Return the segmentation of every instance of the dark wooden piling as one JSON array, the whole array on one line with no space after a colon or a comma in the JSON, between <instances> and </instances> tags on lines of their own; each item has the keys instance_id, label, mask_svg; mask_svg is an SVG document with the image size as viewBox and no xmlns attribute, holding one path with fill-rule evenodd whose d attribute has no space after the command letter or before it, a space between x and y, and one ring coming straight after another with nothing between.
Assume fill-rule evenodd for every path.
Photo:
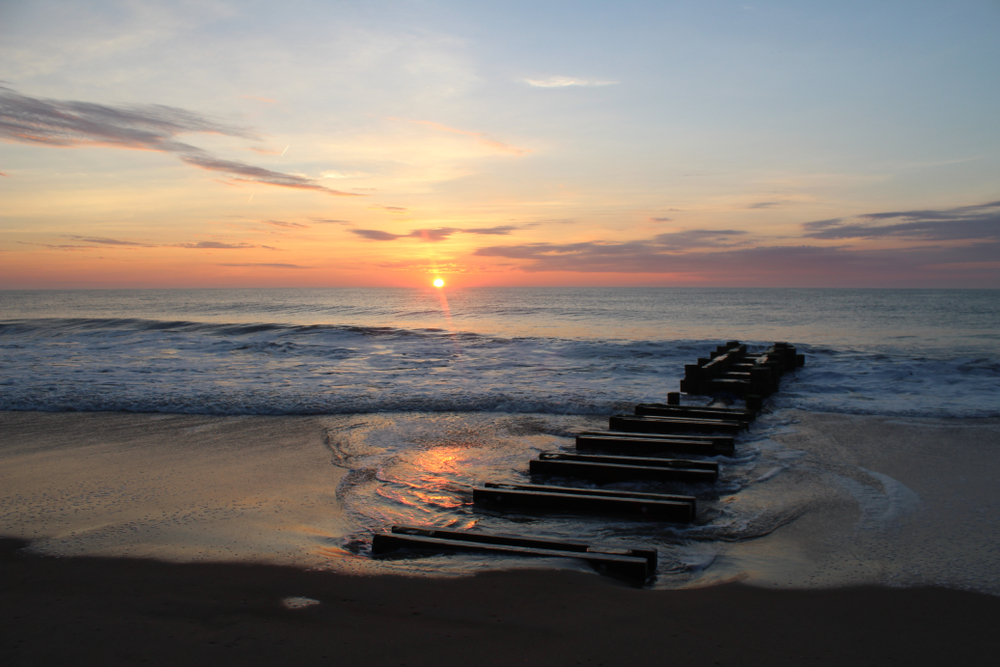
<instances>
[{"instance_id":1,"label":"dark wooden piling","mask_svg":"<svg viewBox=\"0 0 1000 667\"><path fill-rule=\"evenodd\" d=\"M714 462L622 456L598 456L555 453L544 453L529 462L529 471L532 476L541 475L585 479L601 485L626 481L676 482L710 484L718 479L718 464Z\"/></svg>"},{"instance_id":2,"label":"dark wooden piling","mask_svg":"<svg viewBox=\"0 0 1000 667\"><path fill-rule=\"evenodd\" d=\"M720 419L737 421L748 424L756 418L756 412L751 410L743 409L691 406L687 406L656 404L637 404L634 411L637 416L648 416L677 417L699 419Z\"/></svg>"},{"instance_id":3,"label":"dark wooden piling","mask_svg":"<svg viewBox=\"0 0 1000 667\"><path fill-rule=\"evenodd\" d=\"M487 483L473 489L473 500L476 505L496 509L513 509L523 511L580 513L622 515L638 519L645 519L679 523L689 523L695 518L695 498L688 496L628 492L557 486Z\"/></svg>"},{"instance_id":4,"label":"dark wooden piling","mask_svg":"<svg viewBox=\"0 0 1000 667\"><path fill-rule=\"evenodd\" d=\"M616 415L609 418L609 428L612 430L641 433L677 434L698 433L717 433L734 435L741 430L746 429L746 423L732 420L695 418L689 419L681 418L650 416Z\"/></svg>"},{"instance_id":5,"label":"dark wooden piling","mask_svg":"<svg viewBox=\"0 0 1000 667\"><path fill-rule=\"evenodd\" d=\"M795 348L787 343L775 343L760 354L747 354L745 345L730 341L713 352L710 359L699 359L697 364L685 366L685 376L681 383L681 391L689 394L704 395L726 393L744 397L751 394L765 397L778 390L781 375L804 364L804 355L796 353Z\"/></svg>"},{"instance_id":6,"label":"dark wooden piling","mask_svg":"<svg viewBox=\"0 0 1000 667\"><path fill-rule=\"evenodd\" d=\"M648 456L680 454L695 454L705 456L730 455L734 452L735 444L733 436L676 435L664 434L644 434L616 431L582 432L576 436L576 450L581 451L594 451L625 455Z\"/></svg>"},{"instance_id":7,"label":"dark wooden piling","mask_svg":"<svg viewBox=\"0 0 1000 667\"><path fill-rule=\"evenodd\" d=\"M546 557L573 558L583 560L600 572L628 580L634 584L641 585L656 572L657 552L651 549L605 545L504 534L457 531L428 527L406 526L393 526L390 533L378 533L372 536L372 554L376 557L382 557L404 550L414 550L439 553L448 552L471 552L534 557Z\"/></svg>"}]
</instances>

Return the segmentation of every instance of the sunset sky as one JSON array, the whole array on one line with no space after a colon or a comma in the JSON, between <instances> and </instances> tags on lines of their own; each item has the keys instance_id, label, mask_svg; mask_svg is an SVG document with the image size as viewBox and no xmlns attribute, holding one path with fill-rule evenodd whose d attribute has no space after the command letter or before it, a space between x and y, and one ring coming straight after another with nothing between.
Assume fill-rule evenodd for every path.
<instances>
[{"instance_id":1,"label":"sunset sky","mask_svg":"<svg viewBox=\"0 0 1000 667\"><path fill-rule=\"evenodd\" d=\"M0 0L0 288L137 287L423 286L439 275L450 285L591 285L1000 287L1000 3L996 0L547 2L393 1L192 2Z\"/></svg>"}]
</instances>

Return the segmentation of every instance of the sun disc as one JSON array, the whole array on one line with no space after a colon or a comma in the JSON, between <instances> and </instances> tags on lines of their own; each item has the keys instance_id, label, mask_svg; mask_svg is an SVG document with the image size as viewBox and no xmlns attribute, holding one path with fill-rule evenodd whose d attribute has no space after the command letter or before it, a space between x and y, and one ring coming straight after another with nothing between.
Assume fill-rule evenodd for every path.
<instances>
[{"instance_id":1,"label":"sun disc","mask_svg":"<svg viewBox=\"0 0 1000 667\"><path fill-rule=\"evenodd\" d=\"M436 278L433 282L433 286L440 288L444 286L444 280L440 278Z\"/></svg>"}]
</instances>

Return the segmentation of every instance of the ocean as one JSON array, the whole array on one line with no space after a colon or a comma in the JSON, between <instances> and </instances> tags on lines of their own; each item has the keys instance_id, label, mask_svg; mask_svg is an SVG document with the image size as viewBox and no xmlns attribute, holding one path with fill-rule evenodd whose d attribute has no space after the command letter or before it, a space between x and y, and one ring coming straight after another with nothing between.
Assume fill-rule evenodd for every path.
<instances>
[{"instance_id":1,"label":"ocean","mask_svg":"<svg viewBox=\"0 0 1000 667\"><path fill-rule=\"evenodd\" d=\"M436 411L569 414L610 414L640 402L663 401L666 391L676 391L684 367L722 341L737 339L759 348L776 341L788 341L808 357L807 367L787 381L773 406L849 413L965 417L1000 417L1000 290L958 290L482 288L452 291L408 289L33 291L0 291L0 410L96 410L212 414L321 414L402 411Z\"/></svg>"},{"instance_id":2,"label":"ocean","mask_svg":"<svg viewBox=\"0 0 1000 667\"><path fill-rule=\"evenodd\" d=\"M1000 290L910 290L639 288L479 288L471 289L309 289L0 291L0 411L117 412L226 416L316 416L324 421L330 464L346 471L334 493L352 524L336 545L347 556L366 557L371 534L399 523L523 533L577 539L585 535L601 543L654 545L660 552L657 587L689 586L744 576L751 561L758 569L791 568L786 557L762 557L759 540L808 525L802 517L852 512L851 525L882 546L867 546L876 561L898 548L888 536L928 498L891 476L845 461L843 452L813 440L792 447L803 413L832 421L867 417L913 425L913 420L995 420L1000 417ZM679 386L684 366L734 338L758 350L775 341L787 341L806 357L806 366L789 374L733 457L720 457L722 480L710 488L672 486L668 491L694 494L703 509L692 527L577 517L506 516L472 508L469 488L483 481L526 482L527 459L542 451L572 450L573 432L607 427L607 415L629 412L636 403L661 402ZM877 581L907 584L931 580L991 592L1000 591L994 576L1000 559L986 552L956 574L953 553L881 569ZM435 557L386 565L395 568L462 573L484 560ZM809 581L822 585L867 580L830 571ZM893 443L894 456L906 457L906 443ZM624 485L634 490L662 490L648 484ZM992 508L993 497L968 501ZM997 534L993 514L988 512L989 534ZM706 403L704 397L684 397L684 403ZM509 558L485 561L510 567Z\"/></svg>"}]
</instances>

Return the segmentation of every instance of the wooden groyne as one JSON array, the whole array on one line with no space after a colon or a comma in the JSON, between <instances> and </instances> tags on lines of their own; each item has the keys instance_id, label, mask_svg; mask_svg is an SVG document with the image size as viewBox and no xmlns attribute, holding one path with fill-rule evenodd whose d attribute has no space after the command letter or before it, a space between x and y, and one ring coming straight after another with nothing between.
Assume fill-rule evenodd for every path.
<instances>
[{"instance_id":1,"label":"wooden groyne","mask_svg":"<svg viewBox=\"0 0 1000 667\"><path fill-rule=\"evenodd\" d=\"M373 556L380 556L406 549L461 552L492 553L506 555L537 557L560 557L581 559L603 573L611 574L630 580L644 581L655 573L657 558L656 549L607 547L603 548L589 543L529 537L517 535L483 533L410 526L393 526L390 533L378 533L373 536L372 549Z\"/></svg>"},{"instance_id":2,"label":"wooden groyne","mask_svg":"<svg viewBox=\"0 0 1000 667\"><path fill-rule=\"evenodd\" d=\"M611 415L608 430L577 433L574 452L544 452L528 463L528 476L540 482L582 480L598 486L630 481L672 484L693 484L711 488L721 475L719 461L710 459L734 454L737 436L750 428L766 397L778 391L782 375L804 365L804 356L787 343L775 343L760 353L748 353L746 345L731 340L694 364L686 365L679 392L668 392L666 403L638 404L631 415ZM603 546L514 535L445 530L429 527L393 526L390 533L380 533L373 536L372 556L379 557L400 551L479 551L524 556L557 556L581 558L601 571L642 585L655 571L655 550L638 547ZM659 493L643 493L552 483L514 484L488 482L471 490L474 506L499 512L608 515L647 521L690 523L697 519L697 504L694 496ZM681 393L712 399L707 405L681 405ZM743 400L743 407L730 407L730 399Z\"/></svg>"}]
</instances>

